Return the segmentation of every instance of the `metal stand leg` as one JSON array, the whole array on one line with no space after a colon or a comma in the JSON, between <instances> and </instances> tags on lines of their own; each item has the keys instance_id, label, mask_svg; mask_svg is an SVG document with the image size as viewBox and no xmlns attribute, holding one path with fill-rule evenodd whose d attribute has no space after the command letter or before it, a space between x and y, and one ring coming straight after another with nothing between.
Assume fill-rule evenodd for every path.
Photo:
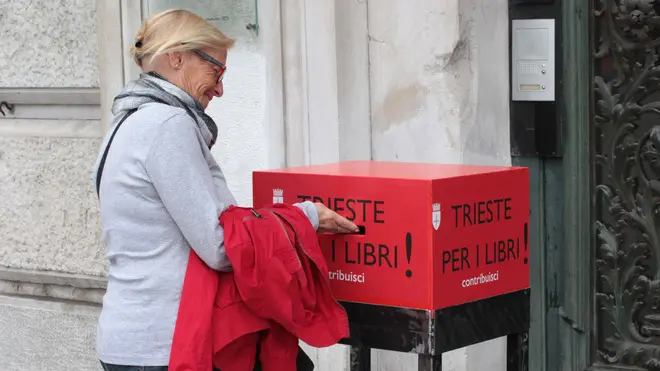
<instances>
[{"instance_id":1,"label":"metal stand leg","mask_svg":"<svg viewBox=\"0 0 660 371\"><path fill-rule=\"evenodd\" d=\"M507 336L507 371L528 371L529 369L528 338L529 340L528 332L524 332L517 334L512 334Z\"/></svg>"},{"instance_id":2,"label":"metal stand leg","mask_svg":"<svg viewBox=\"0 0 660 371\"><path fill-rule=\"evenodd\" d=\"M418 358L418 371L442 371L442 356L440 355L436 356L432 356L420 355Z\"/></svg>"},{"instance_id":3,"label":"metal stand leg","mask_svg":"<svg viewBox=\"0 0 660 371\"><path fill-rule=\"evenodd\" d=\"M357 346L351 346L350 351L350 371L371 371L371 348L367 347Z\"/></svg>"}]
</instances>

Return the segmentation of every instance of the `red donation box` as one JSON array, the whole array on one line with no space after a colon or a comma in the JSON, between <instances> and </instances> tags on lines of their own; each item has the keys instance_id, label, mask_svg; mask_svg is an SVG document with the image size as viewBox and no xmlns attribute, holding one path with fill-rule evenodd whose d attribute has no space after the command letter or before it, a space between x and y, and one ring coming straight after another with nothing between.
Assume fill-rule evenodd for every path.
<instances>
[{"instance_id":1,"label":"red donation box","mask_svg":"<svg viewBox=\"0 0 660 371\"><path fill-rule=\"evenodd\" d=\"M352 161L322 165L253 172L254 207L258 208L273 203L293 203L308 200L322 203L364 228L364 234L339 235L319 234L319 239L330 270L329 278L334 296L341 301L430 310L436 310L529 288L529 177L527 168L365 161Z\"/></svg>"}]
</instances>

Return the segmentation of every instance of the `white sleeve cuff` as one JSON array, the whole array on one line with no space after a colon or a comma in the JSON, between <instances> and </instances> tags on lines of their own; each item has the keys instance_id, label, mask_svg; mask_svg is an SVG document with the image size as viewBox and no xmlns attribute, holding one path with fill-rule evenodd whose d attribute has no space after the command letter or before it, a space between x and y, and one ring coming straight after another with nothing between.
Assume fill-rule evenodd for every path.
<instances>
[{"instance_id":1,"label":"white sleeve cuff","mask_svg":"<svg viewBox=\"0 0 660 371\"><path fill-rule=\"evenodd\" d=\"M319 220L318 211L315 205L310 201L303 201L305 202L293 204L300 208L305 214L309 220L312 224L315 230L318 230L319 224Z\"/></svg>"}]
</instances>

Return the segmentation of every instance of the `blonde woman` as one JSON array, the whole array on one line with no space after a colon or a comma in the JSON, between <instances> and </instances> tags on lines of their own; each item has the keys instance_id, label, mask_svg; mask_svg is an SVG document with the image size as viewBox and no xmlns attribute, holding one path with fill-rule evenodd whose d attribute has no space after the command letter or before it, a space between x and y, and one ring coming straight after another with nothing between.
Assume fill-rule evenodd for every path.
<instances>
[{"instance_id":1,"label":"blonde woman","mask_svg":"<svg viewBox=\"0 0 660 371\"><path fill-rule=\"evenodd\" d=\"M231 268L223 247L223 231L218 222L219 214L236 201L227 186L223 173L210 152L218 134L218 127L204 111L212 99L223 96L223 77L227 69L227 55L234 42L214 26L195 14L182 10L168 10L154 16L141 26L131 51L134 59L144 72L116 96L112 110L114 119L101 147L96 165L95 179L99 197L103 232L109 264L108 284L98 325L97 348L101 363L105 371L167 370L178 305L191 247L210 268L225 272ZM352 232L358 230L354 224L320 204L305 202L296 205L302 209L316 230L334 232Z\"/></svg>"}]
</instances>

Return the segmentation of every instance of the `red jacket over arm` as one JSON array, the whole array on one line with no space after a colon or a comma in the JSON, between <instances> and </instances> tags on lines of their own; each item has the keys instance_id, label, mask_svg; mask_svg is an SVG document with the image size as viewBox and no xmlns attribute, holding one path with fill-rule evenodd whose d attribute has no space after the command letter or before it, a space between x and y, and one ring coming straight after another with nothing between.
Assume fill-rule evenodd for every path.
<instances>
[{"instance_id":1,"label":"red jacket over arm","mask_svg":"<svg viewBox=\"0 0 660 371\"><path fill-rule=\"evenodd\" d=\"M315 347L330 346L349 336L347 316L342 306L331 295L328 280L328 268L320 249L315 231L302 211L294 206L277 204L258 210L231 206L219 217L225 233L225 249L233 267L232 273L218 273L205 266L192 252L186 275L172 347L170 370L175 371L193 370L208 371L211 363L223 371L253 371L257 346L264 371L294 371L298 348L298 338Z\"/></svg>"}]
</instances>

